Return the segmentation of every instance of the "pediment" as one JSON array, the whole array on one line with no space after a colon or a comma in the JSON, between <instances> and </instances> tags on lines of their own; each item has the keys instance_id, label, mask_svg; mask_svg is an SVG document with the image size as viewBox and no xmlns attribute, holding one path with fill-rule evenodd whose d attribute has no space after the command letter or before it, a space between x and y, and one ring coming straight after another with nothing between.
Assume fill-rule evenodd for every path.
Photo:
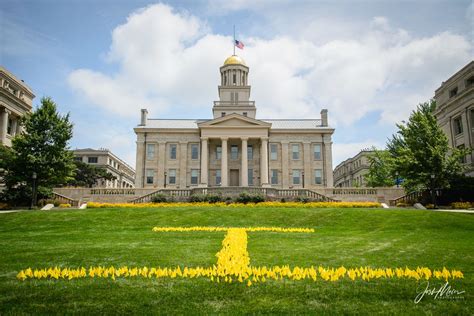
<instances>
[{"instance_id":1,"label":"pediment","mask_svg":"<svg viewBox=\"0 0 474 316\"><path fill-rule=\"evenodd\" d=\"M239 114L234 113L229 115L228 115L198 124L199 127L264 127L268 128L272 125L269 123L255 119L244 116Z\"/></svg>"}]
</instances>

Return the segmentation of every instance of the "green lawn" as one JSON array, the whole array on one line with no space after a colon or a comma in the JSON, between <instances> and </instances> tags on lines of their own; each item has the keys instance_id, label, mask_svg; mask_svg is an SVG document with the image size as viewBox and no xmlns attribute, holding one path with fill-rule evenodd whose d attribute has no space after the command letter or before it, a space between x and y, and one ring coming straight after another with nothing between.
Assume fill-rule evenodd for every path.
<instances>
[{"instance_id":1,"label":"green lawn","mask_svg":"<svg viewBox=\"0 0 474 316\"><path fill-rule=\"evenodd\" d=\"M99 209L44 212L40 211L0 214L0 314L62 314L66 313L93 314L160 314L258 313L371 314L375 313L396 314L472 314L474 310L474 219L473 215L410 210L352 209L179 208L175 209ZM426 281L381 279L368 282L343 280L337 282L315 281L271 281L248 287L243 283L217 284L205 279L80 279L69 281L34 280L18 281L16 275L20 269L55 266L72 267L99 265L130 266L209 266L216 263L216 255L226 232L152 232L153 226L270 226L315 228L315 233L284 233L250 232L248 249L252 265L332 266L417 267L460 269L464 274L465 279L450 281L451 287L465 292L460 299L438 300L426 296L418 305L413 302L420 286L426 286ZM444 281L430 280L431 285L441 286Z\"/></svg>"}]
</instances>

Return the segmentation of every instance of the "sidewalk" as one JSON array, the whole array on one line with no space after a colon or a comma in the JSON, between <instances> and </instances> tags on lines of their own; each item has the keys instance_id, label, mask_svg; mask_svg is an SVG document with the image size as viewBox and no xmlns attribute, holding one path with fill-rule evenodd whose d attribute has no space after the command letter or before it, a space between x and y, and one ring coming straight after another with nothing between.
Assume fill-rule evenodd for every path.
<instances>
[{"instance_id":1,"label":"sidewalk","mask_svg":"<svg viewBox=\"0 0 474 316\"><path fill-rule=\"evenodd\" d=\"M460 213L473 214L474 214L474 210L458 209L452 210L454 209L431 209L431 211L442 212Z\"/></svg>"}]
</instances>

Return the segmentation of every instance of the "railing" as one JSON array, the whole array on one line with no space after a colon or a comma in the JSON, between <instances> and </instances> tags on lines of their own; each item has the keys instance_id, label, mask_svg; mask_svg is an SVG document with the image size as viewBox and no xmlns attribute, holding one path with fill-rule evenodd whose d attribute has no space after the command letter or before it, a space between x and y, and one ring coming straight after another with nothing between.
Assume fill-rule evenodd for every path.
<instances>
[{"instance_id":1,"label":"railing","mask_svg":"<svg viewBox=\"0 0 474 316\"><path fill-rule=\"evenodd\" d=\"M57 201L61 204L69 204L73 207L77 207L79 206L79 202L78 200L74 200L66 196L53 192L52 195L52 199Z\"/></svg>"},{"instance_id":2,"label":"railing","mask_svg":"<svg viewBox=\"0 0 474 316\"><path fill-rule=\"evenodd\" d=\"M178 189L161 189L137 198L130 200L131 203L144 203L152 201L153 197L162 194L168 196L178 197L182 198L197 194L217 194L223 196L238 196L241 192L246 192L250 194L259 194L268 197L288 198L305 197L317 201L331 202L338 201L308 189L281 189L271 188L249 187L210 187L208 188Z\"/></svg>"},{"instance_id":3,"label":"railing","mask_svg":"<svg viewBox=\"0 0 474 316\"><path fill-rule=\"evenodd\" d=\"M151 201L154 196L161 194L168 196L177 197L189 197L191 194L191 189L162 189L155 191L140 197L130 200L131 203L146 203Z\"/></svg>"},{"instance_id":4,"label":"railing","mask_svg":"<svg viewBox=\"0 0 474 316\"><path fill-rule=\"evenodd\" d=\"M89 191L91 195L135 195L135 189L131 188L115 188L111 189L103 188L93 188Z\"/></svg>"},{"instance_id":5,"label":"railing","mask_svg":"<svg viewBox=\"0 0 474 316\"><path fill-rule=\"evenodd\" d=\"M426 193L423 191L414 191L416 192L412 192L400 197L389 201L390 206L395 206L399 203L403 203L405 204L412 205L418 202L421 202Z\"/></svg>"},{"instance_id":6,"label":"railing","mask_svg":"<svg viewBox=\"0 0 474 316\"><path fill-rule=\"evenodd\" d=\"M376 195L377 193L377 189L369 188L333 188L331 192L335 195Z\"/></svg>"},{"instance_id":7,"label":"railing","mask_svg":"<svg viewBox=\"0 0 474 316\"><path fill-rule=\"evenodd\" d=\"M217 106L233 106L237 105L242 106L255 106L255 101L238 101L234 102L230 101L214 101L214 105Z\"/></svg>"},{"instance_id":8,"label":"railing","mask_svg":"<svg viewBox=\"0 0 474 316\"><path fill-rule=\"evenodd\" d=\"M277 196L282 197L306 197L317 201L332 202L338 201L336 200L323 195L308 189L277 189Z\"/></svg>"}]
</instances>

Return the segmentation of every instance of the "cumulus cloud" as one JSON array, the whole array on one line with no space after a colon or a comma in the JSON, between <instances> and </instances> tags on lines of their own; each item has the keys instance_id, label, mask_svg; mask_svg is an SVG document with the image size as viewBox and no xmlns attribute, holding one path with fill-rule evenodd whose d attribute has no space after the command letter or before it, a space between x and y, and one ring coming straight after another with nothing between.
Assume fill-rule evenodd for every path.
<instances>
[{"instance_id":1,"label":"cumulus cloud","mask_svg":"<svg viewBox=\"0 0 474 316\"><path fill-rule=\"evenodd\" d=\"M250 82L252 86L252 97L257 103L259 117L318 117L321 108L329 108L330 120L338 126L351 124L371 111L380 111L382 120L391 123L405 117L419 103L432 97L435 87L470 59L470 44L464 37L447 32L424 38L413 37L405 30L392 27L386 17L375 17L365 32L351 39L333 39L321 44L308 39L283 36L267 39L252 37L242 38L246 45L245 51L239 51L250 67ZM87 69L77 69L69 75L69 82L72 87L91 102L112 112L125 117L136 114L139 108L146 107L156 116L169 114L178 108L202 108L203 116L209 116L212 102L217 98L216 87L219 82L218 68L230 52L231 38L212 32L206 22L186 12L179 12L164 4L157 4L139 10L130 15L125 23L113 30L111 47L106 60L119 66L116 73L109 74ZM239 6L246 6L244 0Z\"/></svg>"}]
</instances>

